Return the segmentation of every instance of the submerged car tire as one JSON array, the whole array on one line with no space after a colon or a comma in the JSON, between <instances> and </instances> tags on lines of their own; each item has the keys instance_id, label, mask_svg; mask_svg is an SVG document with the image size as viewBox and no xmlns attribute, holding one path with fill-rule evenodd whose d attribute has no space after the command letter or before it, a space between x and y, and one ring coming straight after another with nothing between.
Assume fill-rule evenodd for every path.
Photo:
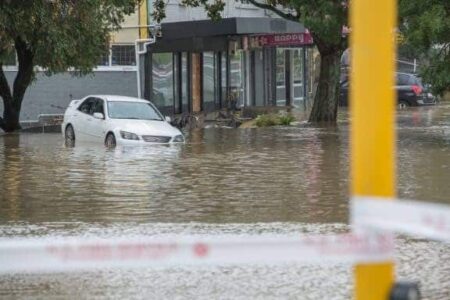
<instances>
[{"instance_id":1,"label":"submerged car tire","mask_svg":"<svg viewBox=\"0 0 450 300\"><path fill-rule=\"evenodd\" d=\"M108 133L105 140L105 146L108 148L115 148L116 146L116 141L115 137L113 133Z\"/></svg>"},{"instance_id":2,"label":"submerged car tire","mask_svg":"<svg viewBox=\"0 0 450 300\"><path fill-rule=\"evenodd\" d=\"M410 106L408 102L401 100L400 102L399 100L397 107L400 109L405 109L409 107Z\"/></svg>"},{"instance_id":3,"label":"submerged car tire","mask_svg":"<svg viewBox=\"0 0 450 300\"><path fill-rule=\"evenodd\" d=\"M74 147L75 145L75 133L73 128L72 125L67 125L65 131L65 145L68 147Z\"/></svg>"}]
</instances>

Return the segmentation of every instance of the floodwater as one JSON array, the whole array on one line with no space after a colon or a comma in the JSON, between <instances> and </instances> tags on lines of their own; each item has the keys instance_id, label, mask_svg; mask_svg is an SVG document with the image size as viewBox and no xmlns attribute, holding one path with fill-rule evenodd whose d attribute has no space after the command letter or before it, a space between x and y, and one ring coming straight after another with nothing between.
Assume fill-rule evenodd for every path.
<instances>
[{"instance_id":1,"label":"floodwater","mask_svg":"<svg viewBox=\"0 0 450 300\"><path fill-rule=\"evenodd\" d=\"M157 236L187 234L207 236L233 234L251 235L313 233L334 233L348 230L349 166L349 133L347 113L343 110L336 128L316 128L304 124L288 127L253 129L226 129L212 128L187 132L187 145L108 149L92 144L80 144L73 148L65 148L60 134L28 134L0 136L0 237L73 236L100 236L105 237L143 235ZM138 270L113 270L49 274L20 274L0 275L0 298L81 299L91 298L198 299L351 299L353 282L351 265L274 265L268 264L206 267L178 267ZM398 151L397 184L399 197L450 204L450 105L403 110L398 115ZM450 299L450 245L413 238L399 237L396 243L397 277L404 280L419 281L425 299Z\"/></svg>"}]
</instances>

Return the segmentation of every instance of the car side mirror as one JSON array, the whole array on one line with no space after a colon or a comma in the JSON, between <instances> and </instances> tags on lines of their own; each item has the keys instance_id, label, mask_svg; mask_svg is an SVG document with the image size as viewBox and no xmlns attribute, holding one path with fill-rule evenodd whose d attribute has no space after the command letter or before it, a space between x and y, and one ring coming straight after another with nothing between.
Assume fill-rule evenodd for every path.
<instances>
[{"instance_id":1,"label":"car side mirror","mask_svg":"<svg viewBox=\"0 0 450 300\"><path fill-rule=\"evenodd\" d=\"M104 119L104 115L101 113L97 112L93 114L93 117L97 119Z\"/></svg>"},{"instance_id":2,"label":"car side mirror","mask_svg":"<svg viewBox=\"0 0 450 300\"><path fill-rule=\"evenodd\" d=\"M171 117L167 116L165 116L165 121L169 123L171 123L172 119L171 121Z\"/></svg>"}]
</instances>

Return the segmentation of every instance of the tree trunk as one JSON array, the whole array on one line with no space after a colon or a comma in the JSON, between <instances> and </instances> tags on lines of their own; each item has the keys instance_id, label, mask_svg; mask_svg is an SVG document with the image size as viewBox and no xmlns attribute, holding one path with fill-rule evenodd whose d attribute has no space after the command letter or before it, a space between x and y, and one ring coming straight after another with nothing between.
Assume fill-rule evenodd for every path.
<instances>
[{"instance_id":1,"label":"tree trunk","mask_svg":"<svg viewBox=\"0 0 450 300\"><path fill-rule=\"evenodd\" d=\"M3 125L2 129L6 132L11 132L22 129L21 128L19 120L20 112L21 111L18 111L14 108L10 106L8 107L4 106L3 121Z\"/></svg>"},{"instance_id":2,"label":"tree trunk","mask_svg":"<svg viewBox=\"0 0 450 300\"><path fill-rule=\"evenodd\" d=\"M332 124L336 123L339 93L340 67L340 60L342 51L338 50L332 51L319 51L321 55L321 59L319 80L313 106L309 118L309 122L318 123L325 123Z\"/></svg>"},{"instance_id":3,"label":"tree trunk","mask_svg":"<svg viewBox=\"0 0 450 300\"><path fill-rule=\"evenodd\" d=\"M0 67L0 96L3 100L4 111L3 114L3 118L0 118L0 128L7 132L11 132L22 129L19 122L22 103L26 90L31 83L34 75L33 68L33 62L34 54L31 49L29 49L26 43L19 37L15 41L15 47L17 54L19 64L18 65L18 72L13 85L12 94L1 64Z\"/></svg>"},{"instance_id":4,"label":"tree trunk","mask_svg":"<svg viewBox=\"0 0 450 300\"><path fill-rule=\"evenodd\" d=\"M0 65L0 96L3 101L3 117L0 117L0 128L6 132L10 132L13 131L17 124L14 125L15 122L13 122L11 117L14 115L14 111L12 105L13 100L10 88L5 75L3 71L2 65Z\"/></svg>"}]
</instances>

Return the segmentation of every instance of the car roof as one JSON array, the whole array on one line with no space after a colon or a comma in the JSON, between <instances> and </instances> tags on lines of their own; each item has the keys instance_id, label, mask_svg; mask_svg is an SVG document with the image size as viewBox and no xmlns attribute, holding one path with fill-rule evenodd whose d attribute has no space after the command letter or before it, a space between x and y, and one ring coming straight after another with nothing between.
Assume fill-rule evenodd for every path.
<instances>
[{"instance_id":1,"label":"car roof","mask_svg":"<svg viewBox=\"0 0 450 300\"><path fill-rule=\"evenodd\" d=\"M420 77L417 73L413 73L401 72L396 71L395 74L398 75L404 75L416 77ZM345 74L347 78L348 77L349 77L348 75L350 74Z\"/></svg>"},{"instance_id":2,"label":"car roof","mask_svg":"<svg viewBox=\"0 0 450 300\"><path fill-rule=\"evenodd\" d=\"M125 96L117 95L90 95L85 98L94 97L96 97L101 98L107 101L114 101L131 102L136 102L147 103L151 102L147 100L134 97Z\"/></svg>"},{"instance_id":3,"label":"car roof","mask_svg":"<svg viewBox=\"0 0 450 300\"><path fill-rule=\"evenodd\" d=\"M417 74L413 73L400 72L396 72L397 76L398 74L403 75L415 77L418 77Z\"/></svg>"}]
</instances>

